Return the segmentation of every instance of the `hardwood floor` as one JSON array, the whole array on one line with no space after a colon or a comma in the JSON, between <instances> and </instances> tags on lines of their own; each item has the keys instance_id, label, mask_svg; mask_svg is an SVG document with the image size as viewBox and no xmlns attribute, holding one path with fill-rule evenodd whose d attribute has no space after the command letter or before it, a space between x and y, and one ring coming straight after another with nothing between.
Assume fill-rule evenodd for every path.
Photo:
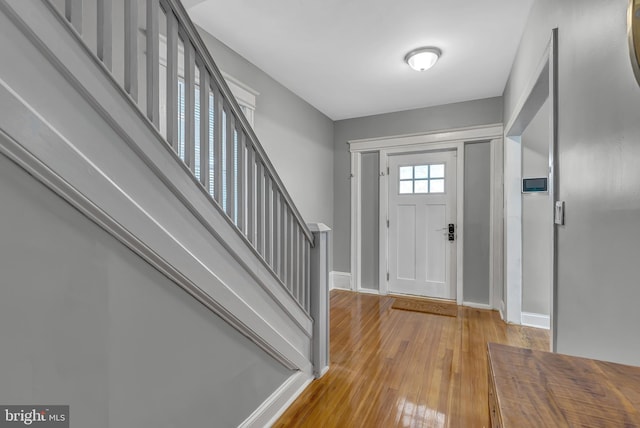
<instances>
[{"instance_id":1,"label":"hardwood floor","mask_svg":"<svg viewBox=\"0 0 640 428\"><path fill-rule=\"evenodd\" d=\"M324 377L313 382L273 426L280 427L461 427L489 427L487 357L487 342L493 342L548 351L549 338L548 331L504 324L497 312L460 307L457 317L451 317L391 309L393 298L333 290L331 294L331 368Z\"/></svg>"}]
</instances>

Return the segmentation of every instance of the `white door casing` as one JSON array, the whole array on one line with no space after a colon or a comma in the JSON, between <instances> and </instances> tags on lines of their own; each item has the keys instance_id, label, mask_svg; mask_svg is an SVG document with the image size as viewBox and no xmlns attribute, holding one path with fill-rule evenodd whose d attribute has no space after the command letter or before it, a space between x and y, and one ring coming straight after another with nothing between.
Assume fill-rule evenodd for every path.
<instances>
[{"instance_id":1,"label":"white door casing","mask_svg":"<svg viewBox=\"0 0 640 428\"><path fill-rule=\"evenodd\" d=\"M456 151L441 151L390 156L389 161L388 211L389 263L389 292L396 294L405 294L456 300L456 240L449 241L449 223L457 227L456 210Z\"/></svg>"}]
</instances>

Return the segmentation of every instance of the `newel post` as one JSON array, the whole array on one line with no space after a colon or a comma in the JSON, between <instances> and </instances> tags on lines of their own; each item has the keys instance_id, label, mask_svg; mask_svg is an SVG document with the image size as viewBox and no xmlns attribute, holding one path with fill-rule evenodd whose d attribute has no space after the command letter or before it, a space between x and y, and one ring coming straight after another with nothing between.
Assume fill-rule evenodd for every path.
<instances>
[{"instance_id":1,"label":"newel post","mask_svg":"<svg viewBox=\"0 0 640 428\"><path fill-rule=\"evenodd\" d=\"M314 223L308 225L314 236L314 246L311 250L310 259L311 288L310 293L310 313L313 320L312 359L314 375L317 379L321 377L329 370L329 268L330 228L323 223Z\"/></svg>"}]
</instances>

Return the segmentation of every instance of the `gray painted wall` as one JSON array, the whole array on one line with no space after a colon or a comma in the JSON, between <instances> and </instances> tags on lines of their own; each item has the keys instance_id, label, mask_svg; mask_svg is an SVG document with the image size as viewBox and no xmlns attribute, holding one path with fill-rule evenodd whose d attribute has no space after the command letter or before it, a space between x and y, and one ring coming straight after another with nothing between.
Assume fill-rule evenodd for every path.
<instances>
[{"instance_id":1,"label":"gray painted wall","mask_svg":"<svg viewBox=\"0 0 640 428\"><path fill-rule=\"evenodd\" d=\"M74 427L141 427L210 426L236 426L247 417L292 374L157 271L6 158L0 155L0 273L0 341L3 345L0 369L0 403L52 403L69 404Z\"/></svg>"},{"instance_id":2,"label":"gray painted wall","mask_svg":"<svg viewBox=\"0 0 640 428\"><path fill-rule=\"evenodd\" d=\"M558 136L558 199L566 202L566 226L558 227L556 320L557 348L559 352L638 365L640 361L640 342L638 338L640 287L637 282L640 277L640 195L639 189L640 135L640 88L634 77L630 63L626 27L627 0L537 0L533 6L504 96L505 119L510 118L527 82L540 59L554 27L559 27Z\"/></svg>"},{"instance_id":3,"label":"gray painted wall","mask_svg":"<svg viewBox=\"0 0 640 428\"><path fill-rule=\"evenodd\" d=\"M255 122L255 132L305 221L310 222L322 222L331 227L333 223L333 205L334 201L332 188L333 166L333 121L205 31L200 28L200 33L218 66L222 71L259 92L256 103Z\"/></svg>"},{"instance_id":4,"label":"gray painted wall","mask_svg":"<svg viewBox=\"0 0 640 428\"><path fill-rule=\"evenodd\" d=\"M490 220L491 202L491 142L465 144L464 213L464 264L463 269L464 287L463 291L464 301L485 304L490 304L490 254L491 224Z\"/></svg>"},{"instance_id":5,"label":"gray painted wall","mask_svg":"<svg viewBox=\"0 0 640 428\"><path fill-rule=\"evenodd\" d=\"M361 227L362 231L361 256L361 284L363 288L379 290L379 152L362 153L362 167L361 172L362 176L361 203L362 222Z\"/></svg>"},{"instance_id":6,"label":"gray painted wall","mask_svg":"<svg viewBox=\"0 0 640 428\"><path fill-rule=\"evenodd\" d=\"M428 132L455 128L502 123L502 99L498 97L406 111L345 120L335 122L334 179L333 185L334 197L334 271L350 272L350 156L346 142L350 140Z\"/></svg>"},{"instance_id":7,"label":"gray painted wall","mask_svg":"<svg viewBox=\"0 0 640 428\"><path fill-rule=\"evenodd\" d=\"M554 226L548 193L531 193L522 195L522 311L532 313L550 316L551 280L551 255L552 247L551 230ZM523 178L548 177L549 153L549 101L547 100L531 122L524 131L521 138L522 150L522 172Z\"/></svg>"}]
</instances>

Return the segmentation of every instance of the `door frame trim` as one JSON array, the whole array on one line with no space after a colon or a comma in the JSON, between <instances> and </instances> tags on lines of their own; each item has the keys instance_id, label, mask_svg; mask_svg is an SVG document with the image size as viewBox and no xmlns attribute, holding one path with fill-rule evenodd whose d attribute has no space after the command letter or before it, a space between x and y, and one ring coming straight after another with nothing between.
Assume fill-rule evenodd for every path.
<instances>
[{"instance_id":1,"label":"door frame trim","mask_svg":"<svg viewBox=\"0 0 640 428\"><path fill-rule=\"evenodd\" d=\"M501 152L504 130L502 124L492 124L483 126L460 128L417 134L412 134L366 139L351 140L347 142L351 156L351 265L352 287L355 291L362 291L361 276L361 245L362 227L361 220L362 180L361 161L363 152L379 152L379 174L380 178L379 197L379 279L378 289L381 295L388 295L388 282L386 278L388 262L388 244L386 222L388 215L388 181L387 174L388 156L393 154L452 149L457 151L457 211L456 215L458 224L456 258L456 301L458 305L463 305L464 206L464 144L485 141L491 142L492 152ZM494 227L502 221L502 210L494 210L496 195L495 188L502 186L502 173L496 175L492 163L491 210L491 244L490 290L490 305L495 308L494 299L494 289L502 284L497 284L498 278L494 277L495 256L502 256L502 250L494 244L502 242L502 227ZM502 199L498 204L502 207Z\"/></svg>"}]
</instances>

